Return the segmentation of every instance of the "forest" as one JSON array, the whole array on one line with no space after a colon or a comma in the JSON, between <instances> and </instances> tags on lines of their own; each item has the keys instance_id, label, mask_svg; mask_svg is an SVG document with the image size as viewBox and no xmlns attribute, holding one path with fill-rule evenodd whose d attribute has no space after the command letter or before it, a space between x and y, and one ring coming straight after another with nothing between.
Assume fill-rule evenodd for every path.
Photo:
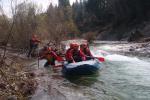
<instances>
[{"instance_id":1,"label":"forest","mask_svg":"<svg viewBox=\"0 0 150 100\"><path fill-rule=\"evenodd\" d=\"M32 33L36 33L42 37L43 39L47 38L50 40L55 41L59 43L62 39L76 38L80 38L84 37L86 39L91 40L95 39L96 40L126 40L130 37L133 32L136 34L140 33L140 36L149 37L149 32L150 32L149 28L150 12L149 13L150 5L150 1L148 0L91 0L83 0L77 1L70 5L69 0L59 0L58 5L49 4L49 6L46 12L41 12L39 8L34 4L30 2L24 2L20 4L12 5L11 9L12 11L12 17L10 18L5 14L1 4L0 7L0 13L1 11L0 20L0 42L5 45L8 40L12 47L26 48L29 46L21 44L28 44L29 39ZM137 41L138 39L132 39ZM16 2L14 1L12 0L12 2Z\"/></svg>"}]
</instances>

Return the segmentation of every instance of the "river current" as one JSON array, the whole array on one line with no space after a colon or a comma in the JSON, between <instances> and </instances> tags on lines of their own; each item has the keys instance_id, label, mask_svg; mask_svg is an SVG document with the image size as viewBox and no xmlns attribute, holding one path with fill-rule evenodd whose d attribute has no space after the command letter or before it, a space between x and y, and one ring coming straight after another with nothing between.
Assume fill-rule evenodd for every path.
<instances>
[{"instance_id":1,"label":"river current","mask_svg":"<svg viewBox=\"0 0 150 100\"><path fill-rule=\"evenodd\" d=\"M93 45L89 46L94 56L99 57L104 57L106 61L102 64L102 69L95 75L88 76L84 76L77 78L73 78L70 80L66 79L61 76L61 73L58 75L59 77L60 78L52 77L53 72L48 72L47 76L43 76L39 79L44 82L42 82L38 91L40 90L41 91L36 93L32 100L150 100L150 59L145 57L140 57L130 54L132 55L125 56L124 54L120 54L117 49L114 45L118 45L119 44L115 42L113 45L108 43L97 43ZM41 60L40 65L42 70L44 69L42 65L44 64ZM114 52L115 48L117 52ZM113 52L111 52L111 51L113 48ZM57 73L54 74L57 76Z\"/></svg>"},{"instance_id":2,"label":"river current","mask_svg":"<svg viewBox=\"0 0 150 100\"><path fill-rule=\"evenodd\" d=\"M98 78L99 81L103 82L104 87L106 90L106 92L109 92L108 95L112 95L116 98L120 100L150 100L150 59L148 58L141 57L135 56L131 56L133 55L128 56L122 55L116 52L117 53L110 53L112 48L114 49L111 44L106 44L100 45L93 46L91 48L92 51L95 56L99 56L103 55L104 56L106 60L104 64L103 65L103 69L98 73L100 74ZM113 99L113 97L109 99L105 98L103 99L105 100L109 100ZM95 86L98 84L96 81L94 86ZM101 100L100 98L96 98L97 100ZM99 88L99 86L96 87ZM97 93L96 95L98 95Z\"/></svg>"}]
</instances>

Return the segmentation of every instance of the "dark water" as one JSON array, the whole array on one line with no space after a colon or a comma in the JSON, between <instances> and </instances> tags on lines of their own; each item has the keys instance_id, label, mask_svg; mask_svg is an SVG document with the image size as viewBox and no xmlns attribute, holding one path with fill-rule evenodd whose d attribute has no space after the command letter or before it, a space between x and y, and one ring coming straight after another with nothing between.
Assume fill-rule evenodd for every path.
<instances>
[{"instance_id":1,"label":"dark water","mask_svg":"<svg viewBox=\"0 0 150 100\"><path fill-rule=\"evenodd\" d=\"M95 75L83 76L72 77L68 79L64 78L59 74L59 78L57 78L53 79L51 72L47 77L49 78L45 78L45 81L47 81L47 84L42 83L43 87L47 87L44 85L51 84L51 88L52 87L58 91L56 93L55 90L52 90L54 93L43 92L41 92L41 96L37 96L32 100L58 100L59 97L59 100L150 100L150 59L148 58L144 58L133 56L127 56L121 55L116 52L117 53L110 53L112 46L111 44L107 44L104 46L99 45L93 46L91 46L92 53L96 56L104 56L106 60L102 65L103 66L101 70L97 73ZM38 99L43 95L46 95L46 98L42 98ZM109 52L108 50L107 48L109 48ZM56 75L57 77L57 72ZM50 95L53 94L55 95Z\"/></svg>"}]
</instances>

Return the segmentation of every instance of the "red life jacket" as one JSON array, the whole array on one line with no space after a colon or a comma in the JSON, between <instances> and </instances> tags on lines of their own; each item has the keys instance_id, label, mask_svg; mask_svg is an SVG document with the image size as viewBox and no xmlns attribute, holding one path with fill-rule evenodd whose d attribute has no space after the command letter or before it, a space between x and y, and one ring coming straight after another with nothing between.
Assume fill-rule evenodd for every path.
<instances>
[{"instance_id":1,"label":"red life jacket","mask_svg":"<svg viewBox=\"0 0 150 100\"><path fill-rule=\"evenodd\" d=\"M58 57L55 52L51 51L52 52L48 52L44 54L43 55L41 58L41 59L45 59L49 61L52 61L50 60L55 59L55 61Z\"/></svg>"},{"instance_id":2,"label":"red life jacket","mask_svg":"<svg viewBox=\"0 0 150 100\"><path fill-rule=\"evenodd\" d=\"M73 49L72 55L73 59L82 59L82 57L80 53L80 51L74 51Z\"/></svg>"},{"instance_id":3,"label":"red life jacket","mask_svg":"<svg viewBox=\"0 0 150 100\"><path fill-rule=\"evenodd\" d=\"M70 55L70 51L73 49L69 48L66 52L65 57L67 61L71 59Z\"/></svg>"},{"instance_id":4,"label":"red life jacket","mask_svg":"<svg viewBox=\"0 0 150 100\"><path fill-rule=\"evenodd\" d=\"M40 41L38 38L32 37L31 40L30 40L32 45L37 45Z\"/></svg>"},{"instance_id":5,"label":"red life jacket","mask_svg":"<svg viewBox=\"0 0 150 100\"><path fill-rule=\"evenodd\" d=\"M74 51L76 50L71 50L71 54L70 57L71 55L70 59L71 57L75 62L84 61L85 60L85 56L80 50Z\"/></svg>"}]
</instances>

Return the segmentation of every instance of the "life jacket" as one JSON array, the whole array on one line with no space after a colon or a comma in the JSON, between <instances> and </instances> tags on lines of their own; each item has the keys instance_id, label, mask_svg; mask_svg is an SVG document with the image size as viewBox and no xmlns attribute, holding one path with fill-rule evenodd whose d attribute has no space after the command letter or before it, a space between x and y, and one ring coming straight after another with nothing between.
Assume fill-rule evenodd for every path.
<instances>
[{"instance_id":1,"label":"life jacket","mask_svg":"<svg viewBox=\"0 0 150 100\"><path fill-rule=\"evenodd\" d=\"M51 51L52 52L48 52L45 54L44 55L42 58L48 60L46 61L51 62L57 59L57 56L55 52Z\"/></svg>"},{"instance_id":2,"label":"life jacket","mask_svg":"<svg viewBox=\"0 0 150 100\"><path fill-rule=\"evenodd\" d=\"M40 41L38 38L32 37L30 40L30 45L33 46L37 46Z\"/></svg>"},{"instance_id":3,"label":"life jacket","mask_svg":"<svg viewBox=\"0 0 150 100\"><path fill-rule=\"evenodd\" d=\"M67 61L71 59L70 56L70 51L73 49L69 48L66 52L65 57Z\"/></svg>"},{"instance_id":4,"label":"life jacket","mask_svg":"<svg viewBox=\"0 0 150 100\"><path fill-rule=\"evenodd\" d=\"M46 58L49 63L50 61L50 63L55 61L55 57L51 54L48 54Z\"/></svg>"},{"instance_id":5,"label":"life jacket","mask_svg":"<svg viewBox=\"0 0 150 100\"><path fill-rule=\"evenodd\" d=\"M82 61L82 57L79 50L78 51L74 51L73 49L72 54L72 56L75 62L79 62Z\"/></svg>"}]
</instances>

